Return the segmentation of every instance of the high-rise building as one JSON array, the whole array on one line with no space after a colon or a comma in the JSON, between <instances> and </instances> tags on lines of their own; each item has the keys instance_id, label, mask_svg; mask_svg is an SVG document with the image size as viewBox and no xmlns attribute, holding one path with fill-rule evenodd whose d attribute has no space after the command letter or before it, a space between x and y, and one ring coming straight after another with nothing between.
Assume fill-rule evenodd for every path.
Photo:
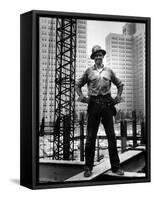
<instances>
[{"instance_id":1,"label":"high-rise building","mask_svg":"<svg viewBox=\"0 0 154 200\"><path fill-rule=\"evenodd\" d=\"M39 53L40 61L39 59L40 78L39 76L40 82L39 86L40 100L40 110L39 108L40 114L40 122L44 116L45 120L46 123L51 123L54 121L54 117L55 93L55 75L56 59L55 61L56 53L56 18L41 17L39 23L39 36L40 34L39 43L39 47L40 51ZM76 80L82 75L85 70L87 65L87 61L86 57L87 53L87 25L86 20L77 20L77 39L76 60ZM76 101L76 105L75 107L77 116L81 112L86 110L86 105L83 104ZM86 88L83 88L83 92L85 92Z\"/></svg>"},{"instance_id":2,"label":"high-rise building","mask_svg":"<svg viewBox=\"0 0 154 200\"><path fill-rule=\"evenodd\" d=\"M136 24L136 31L134 35L133 34L134 44L134 66L135 70L134 77L134 91L135 89L134 98L134 102L136 110L144 115L145 115L145 70L146 66L145 61L145 25L143 24Z\"/></svg>"},{"instance_id":3,"label":"high-rise building","mask_svg":"<svg viewBox=\"0 0 154 200\"><path fill-rule=\"evenodd\" d=\"M76 66L76 81L82 76L87 67L87 21L85 20L77 20L77 43ZM78 118L81 112L86 112L87 108L87 104L81 103L77 101L78 97L76 94L76 103L75 107L76 113L78 116ZM85 85L82 89L83 94L86 95L87 93L87 88Z\"/></svg>"},{"instance_id":4,"label":"high-rise building","mask_svg":"<svg viewBox=\"0 0 154 200\"><path fill-rule=\"evenodd\" d=\"M133 47L132 36L126 35L110 33L106 38L106 49L107 53L106 58L106 65L111 68L122 81L125 85L123 93L124 102L118 105L119 109L127 111L132 110L134 109L133 94L133 75L134 71L133 64ZM115 97L117 93L116 87L114 85L112 88L112 93L113 97Z\"/></svg>"},{"instance_id":5,"label":"high-rise building","mask_svg":"<svg viewBox=\"0 0 154 200\"><path fill-rule=\"evenodd\" d=\"M144 114L145 102L145 46L145 33L143 24L128 23L123 26L123 34L119 34L111 33L106 37L106 48L107 52L106 59L106 65L112 69L116 74L124 83L124 90L123 94L124 102L119 104L117 108L126 111L130 111L135 110ZM116 95L116 88L114 87L112 91L114 97Z\"/></svg>"},{"instance_id":6,"label":"high-rise building","mask_svg":"<svg viewBox=\"0 0 154 200\"><path fill-rule=\"evenodd\" d=\"M123 33L124 35L128 35L132 36L136 31L136 24L134 23L126 23L123 27Z\"/></svg>"},{"instance_id":7,"label":"high-rise building","mask_svg":"<svg viewBox=\"0 0 154 200\"><path fill-rule=\"evenodd\" d=\"M39 100L40 110L39 108L40 116L40 122L44 116L46 122L52 122L54 118L54 107L55 81L55 63L56 43L56 18L53 18L41 17L39 23L39 36L40 34L39 43L39 50L40 48L39 56L40 60L39 61L39 75L40 73L39 80L40 81L39 88Z\"/></svg>"}]
</instances>

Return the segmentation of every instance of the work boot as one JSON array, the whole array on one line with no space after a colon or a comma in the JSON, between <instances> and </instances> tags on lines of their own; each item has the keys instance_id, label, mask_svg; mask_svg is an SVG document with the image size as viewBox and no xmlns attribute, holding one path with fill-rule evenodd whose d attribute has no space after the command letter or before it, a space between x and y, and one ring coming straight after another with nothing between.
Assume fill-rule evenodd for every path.
<instances>
[{"instance_id":1,"label":"work boot","mask_svg":"<svg viewBox=\"0 0 154 200\"><path fill-rule=\"evenodd\" d=\"M124 175L124 170L120 168L116 169L112 169L112 172L118 175Z\"/></svg>"},{"instance_id":2,"label":"work boot","mask_svg":"<svg viewBox=\"0 0 154 200\"><path fill-rule=\"evenodd\" d=\"M88 167L86 166L84 169L84 177L90 177L92 174L92 170Z\"/></svg>"}]
</instances>

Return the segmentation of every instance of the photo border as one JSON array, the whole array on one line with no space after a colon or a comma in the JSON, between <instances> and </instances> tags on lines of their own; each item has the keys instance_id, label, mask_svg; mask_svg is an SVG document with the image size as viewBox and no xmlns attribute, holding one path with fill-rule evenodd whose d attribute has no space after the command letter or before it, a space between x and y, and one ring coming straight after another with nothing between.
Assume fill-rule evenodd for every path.
<instances>
[{"instance_id":1,"label":"photo border","mask_svg":"<svg viewBox=\"0 0 154 200\"><path fill-rule=\"evenodd\" d=\"M150 182L151 180L151 62L150 64L151 56L151 18L145 17L126 16L114 15L93 14L85 13L64 12L50 11L44 11L35 10L22 14L21 13L20 22L20 59L21 57L20 65L21 69L20 76L20 100L21 104L20 106L21 110L20 115L21 134L20 139L20 184L29 188L34 189L56 188L86 186L106 185L131 183ZM82 182L84 181L71 182L39 183L39 115L39 48L39 17L58 17L65 18L69 17L78 19L89 20L98 20L103 21L122 22L145 23L146 27L145 31L146 39L146 50L145 57L146 69L146 73L145 77L146 83L145 93L146 99L146 126L145 128L147 132L147 148L146 154L147 172L146 177L141 179L137 178L133 178L133 180L97 181L92 182L88 181Z\"/></svg>"}]
</instances>

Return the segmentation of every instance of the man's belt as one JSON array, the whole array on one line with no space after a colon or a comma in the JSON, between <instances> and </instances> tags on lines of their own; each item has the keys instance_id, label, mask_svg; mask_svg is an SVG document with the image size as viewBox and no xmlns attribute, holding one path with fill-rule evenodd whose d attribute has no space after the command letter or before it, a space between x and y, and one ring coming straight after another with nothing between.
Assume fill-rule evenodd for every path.
<instances>
[{"instance_id":1,"label":"man's belt","mask_svg":"<svg viewBox=\"0 0 154 200\"><path fill-rule=\"evenodd\" d=\"M113 116L116 116L117 111L116 110L116 109L114 105L117 104L115 100L115 99L112 98L111 95L106 95L104 96L101 95L97 96L90 96L90 102L93 102L100 105L109 106L111 110Z\"/></svg>"},{"instance_id":2,"label":"man's belt","mask_svg":"<svg viewBox=\"0 0 154 200\"><path fill-rule=\"evenodd\" d=\"M89 98L90 102L94 102L100 104L104 104L109 105L109 106L114 104L114 99L110 96L112 95L107 94L107 95L102 96L104 95L92 96L90 96L90 100Z\"/></svg>"}]
</instances>

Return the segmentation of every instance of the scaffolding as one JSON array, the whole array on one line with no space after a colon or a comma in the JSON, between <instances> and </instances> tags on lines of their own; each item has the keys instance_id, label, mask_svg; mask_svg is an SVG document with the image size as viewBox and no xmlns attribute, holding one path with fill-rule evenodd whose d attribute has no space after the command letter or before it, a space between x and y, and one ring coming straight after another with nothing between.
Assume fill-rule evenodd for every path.
<instances>
[{"instance_id":1,"label":"scaffolding","mask_svg":"<svg viewBox=\"0 0 154 200\"><path fill-rule=\"evenodd\" d=\"M73 160L74 156L74 125L75 103L75 79L76 57L76 34L77 24L76 19L68 18L57 18L56 23L56 59L55 82L55 102L54 125L54 130L53 153L53 159Z\"/></svg>"}]
</instances>

